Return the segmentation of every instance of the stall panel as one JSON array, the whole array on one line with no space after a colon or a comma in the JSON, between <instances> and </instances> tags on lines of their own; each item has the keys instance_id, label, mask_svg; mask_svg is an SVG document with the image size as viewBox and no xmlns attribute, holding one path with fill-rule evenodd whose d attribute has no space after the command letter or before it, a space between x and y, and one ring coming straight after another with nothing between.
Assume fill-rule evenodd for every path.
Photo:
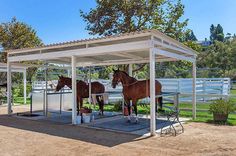
<instances>
[{"instance_id":1,"label":"stall panel","mask_svg":"<svg viewBox=\"0 0 236 156\"><path fill-rule=\"evenodd\" d=\"M44 90L39 90L37 91L33 91L31 92L32 102L31 107L32 111L43 111L44 109L44 98L45 94Z\"/></svg>"}]
</instances>

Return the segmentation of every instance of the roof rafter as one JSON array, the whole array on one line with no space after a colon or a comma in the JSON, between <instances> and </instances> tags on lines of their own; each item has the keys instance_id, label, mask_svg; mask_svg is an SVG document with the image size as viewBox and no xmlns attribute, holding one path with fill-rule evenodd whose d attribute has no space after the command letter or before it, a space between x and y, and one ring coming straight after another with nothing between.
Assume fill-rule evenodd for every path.
<instances>
[{"instance_id":1,"label":"roof rafter","mask_svg":"<svg viewBox=\"0 0 236 156\"><path fill-rule=\"evenodd\" d=\"M142 57L129 53L115 53L110 55L118 56L126 58L137 59L142 59Z\"/></svg>"}]
</instances>

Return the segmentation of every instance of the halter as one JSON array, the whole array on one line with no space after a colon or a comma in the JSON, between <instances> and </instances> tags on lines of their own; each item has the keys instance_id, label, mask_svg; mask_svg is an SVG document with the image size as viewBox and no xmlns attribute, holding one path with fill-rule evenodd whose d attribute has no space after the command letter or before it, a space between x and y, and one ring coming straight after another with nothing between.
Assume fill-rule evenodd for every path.
<instances>
[{"instance_id":1,"label":"halter","mask_svg":"<svg viewBox=\"0 0 236 156\"><path fill-rule=\"evenodd\" d=\"M136 81L130 84L122 84L123 87L127 87L132 85L138 83L137 79ZM121 78L118 78L118 82L121 82Z\"/></svg>"}]
</instances>

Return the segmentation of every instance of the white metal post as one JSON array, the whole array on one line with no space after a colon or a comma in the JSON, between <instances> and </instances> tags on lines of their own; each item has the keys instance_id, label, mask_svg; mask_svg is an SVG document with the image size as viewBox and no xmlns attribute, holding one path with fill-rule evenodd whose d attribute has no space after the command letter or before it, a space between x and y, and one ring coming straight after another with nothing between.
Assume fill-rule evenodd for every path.
<instances>
[{"instance_id":1,"label":"white metal post","mask_svg":"<svg viewBox=\"0 0 236 156\"><path fill-rule=\"evenodd\" d=\"M68 69L67 71L67 75L69 78L71 74L70 73L70 69Z\"/></svg>"},{"instance_id":2,"label":"white metal post","mask_svg":"<svg viewBox=\"0 0 236 156\"><path fill-rule=\"evenodd\" d=\"M45 115L48 116L48 94L47 96L48 90L48 73L47 62L45 65L45 93L44 91L45 95L45 100L44 98L45 102Z\"/></svg>"},{"instance_id":3,"label":"white metal post","mask_svg":"<svg viewBox=\"0 0 236 156\"><path fill-rule=\"evenodd\" d=\"M193 68L192 71L192 79L193 77L192 82L193 80L192 85L192 111L193 119L196 119L196 61L194 61L192 67Z\"/></svg>"},{"instance_id":4,"label":"white metal post","mask_svg":"<svg viewBox=\"0 0 236 156\"><path fill-rule=\"evenodd\" d=\"M89 67L89 97L88 101L89 99L89 104L91 104L91 96L92 92L91 87L91 67Z\"/></svg>"},{"instance_id":5,"label":"white metal post","mask_svg":"<svg viewBox=\"0 0 236 156\"><path fill-rule=\"evenodd\" d=\"M26 68L23 73L23 77L24 89L24 104L26 104L27 90L27 86L26 73Z\"/></svg>"},{"instance_id":6,"label":"white metal post","mask_svg":"<svg viewBox=\"0 0 236 156\"><path fill-rule=\"evenodd\" d=\"M71 59L72 75L72 124L76 125L77 124L76 120L77 114L77 95L76 91L77 93L76 78L76 57L74 56L72 56Z\"/></svg>"},{"instance_id":7,"label":"white metal post","mask_svg":"<svg viewBox=\"0 0 236 156\"><path fill-rule=\"evenodd\" d=\"M128 68L129 76L133 76L133 66L132 68L133 64L129 64Z\"/></svg>"},{"instance_id":8,"label":"white metal post","mask_svg":"<svg viewBox=\"0 0 236 156\"><path fill-rule=\"evenodd\" d=\"M133 66L132 68L133 64L129 64L128 66L128 70L129 76L131 76L132 78L133 74ZM132 107L133 102L132 104L132 100L130 100L130 104ZM132 113L132 112L131 111L131 113Z\"/></svg>"},{"instance_id":9,"label":"white metal post","mask_svg":"<svg viewBox=\"0 0 236 156\"><path fill-rule=\"evenodd\" d=\"M202 83L203 87L203 101L206 102L205 98L206 92L206 79L203 79L203 85Z\"/></svg>"},{"instance_id":10,"label":"white metal post","mask_svg":"<svg viewBox=\"0 0 236 156\"><path fill-rule=\"evenodd\" d=\"M11 85L12 87L11 74L11 65L9 61L7 63L7 96L8 110L8 115L11 115L12 111L12 89Z\"/></svg>"},{"instance_id":11,"label":"white metal post","mask_svg":"<svg viewBox=\"0 0 236 156\"><path fill-rule=\"evenodd\" d=\"M151 136L155 136L156 134L156 119L155 114L156 116L155 107L155 53L153 49L154 48L151 48L149 53L150 65L150 132Z\"/></svg>"}]
</instances>

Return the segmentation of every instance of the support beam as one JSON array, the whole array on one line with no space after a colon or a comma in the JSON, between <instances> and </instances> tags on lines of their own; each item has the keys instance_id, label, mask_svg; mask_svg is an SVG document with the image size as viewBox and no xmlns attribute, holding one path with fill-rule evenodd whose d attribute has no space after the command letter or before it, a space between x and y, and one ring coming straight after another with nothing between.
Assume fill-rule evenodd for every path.
<instances>
[{"instance_id":1,"label":"support beam","mask_svg":"<svg viewBox=\"0 0 236 156\"><path fill-rule=\"evenodd\" d=\"M129 67L128 71L129 69L129 76L131 76L132 78L133 74L133 64L129 64L128 68Z\"/></svg>"},{"instance_id":2,"label":"support beam","mask_svg":"<svg viewBox=\"0 0 236 156\"><path fill-rule=\"evenodd\" d=\"M93 66L101 66L116 65L132 64L148 63L149 63L149 58L143 58L142 60L138 59L140 60L136 60L128 59L119 61L115 60L107 61L96 63L91 63L93 62L87 63L77 63L77 67L80 66L78 67ZM156 62L158 59L158 62L165 62L172 61L176 61L178 60L174 58L160 57L156 57Z\"/></svg>"},{"instance_id":3,"label":"support beam","mask_svg":"<svg viewBox=\"0 0 236 156\"><path fill-rule=\"evenodd\" d=\"M45 110L45 116L48 116L48 94L47 96L48 90L48 67L47 69L48 64L46 63L45 63L45 70L44 68L45 72L45 93L44 91L45 95L45 100L44 98L45 102L45 108L44 106Z\"/></svg>"},{"instance_id":4,"label":"support beam","mask_svg":"<svg viewBox=\"0 0 236 156\"><path fill-rule=\"evenodd\" d=\"M155 46L160 47L162 49L167 49L165 48L170 49L173 51L179 51L185 54L191 55L195 55L191 52L188 52L190 51L182 48L181 48L178 46L174 44L168 44L170 45L165 44L164 45L162 40L162 42L156 41L154 41Z\"/></svg>"},{"instance_id":5,"label":"support beam","mask_svg":"<svg viewBox=\"0 0 236 156\"><path fill-rule=\"evenodd\" d=\"M76 125L77 124L76 120L77 114L77 93L76 78L76 57L74 56L72 56L71 59L72 75L72 124Z\"/></svg>"},{"instance_id":6,"label":"support beam","mask_svg":"<svg viewBox=\"0 0 236 156\"><path fill-rule=\"evenodd\" d=\"M27 90L27 86L26 73L26 68L25 71L23 73L23 77L24 91L24 104L26 104Z\"/></svg>"},{"instance_id":7,"label":"support beam","mask_svg":"<svg viewBox=\"0 0 236 156\"><path fill-rule=\"evenodd\" d=\"M115 53L111 55L127 58L132 59L142 59L142 57L129 53Z\"/></svg>"},{"instance_id":8,"label":"support beam","mask_svg":"<svg viewBox=\"0 0 236 156\"><path fill-rule=\"evenodd\" d=\"M147 41L142 41L132 42L117 44L102 46L94 47L79 49L68 50L60 51L55 50L55 52L43 53L32 54L16 56L12 56L7 59L11 62L18 61L27 61L38 60L42 59L43 60L47 59L47 60L51 59L67 57L74 56L80 57L84 57L104 55L111 55L117 53L119 53L125 51L135 52L146 51L150 46L150 40L145 40Z\"/></svg>"},{"instance_id":9,"label":"support beam","mask_svg":"<svg viewBox=\"0 0 236 156\"><path fill-rule=\"evenodd\" d=\"M92 92L91 87L91 67L89 67L89 104L91 104L91 96Z\"/></svg>"},{"instance_id":10,"label":"support beam","mask_svg":"<svg viewBox=\"0 0 236 156\"><path fill-rule=\"evenodd\" d=\"M193 62L192 67L193 68L192 71L192 81L193 79L192 84L192 111L193 119L196 119L196 62L197 61Z\"/></svg>"},{"instance_id":11,"label":"support beam","mask_svg":"<svg viewBox=\"0 0 236 156\"><path fill-rule=\"evenodd\" d=\"M9 61L7 63L7 96L8 110L8 115L11 115L12 111L12 89L11 85L12 87L11 74L11 65Z\"/></svg>"},{"instance_id":12,"label":"support beam","mask_svg":"<svg viewBox=\"0 0 236 156\"><path fill-rule=\"evenodd\" d=\"M191 62L194 62L195 60L195 58L188 56L183 56L183 55L171 52L161 49L159 49L155 48L155 53L158 55L160 55L168 57L174 58L178 60L183 60Z\"/></svg>"},{"instance_id":13,"label":"support beam","mask_svg":"<svg viewBox=\"0 0 236 156\"><path fill-rule=\"evenodd\" d=\"M155 136L156 134L156 119L155 114L156 116L155 107L155 52L152 47L149 52L150 66L150 132L151 136Z\"/></svg>"}]
</instances>

